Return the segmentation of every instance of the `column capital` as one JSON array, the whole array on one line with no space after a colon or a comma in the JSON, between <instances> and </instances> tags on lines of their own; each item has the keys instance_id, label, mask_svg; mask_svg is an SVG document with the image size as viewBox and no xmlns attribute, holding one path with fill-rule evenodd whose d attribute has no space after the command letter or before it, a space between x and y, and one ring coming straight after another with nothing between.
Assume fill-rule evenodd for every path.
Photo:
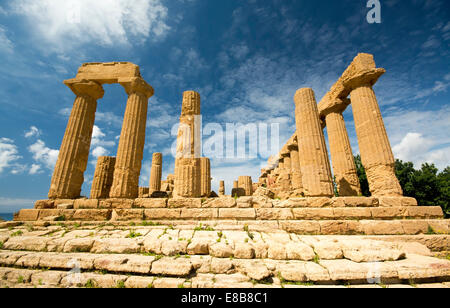
<instances>
[{"instance_id":1,"label":"column capital","mask_svg":"<svg viewBox=\"0 0 450 308\"><path fill-rule=\"evenodd\" d=\"M96 100L101 99L104 95L104 90L101 84L97 83L97 82L84 79L71 79L63 81L65 82L63 83L70 88L76 96L87 96L91 97Z\"/></svg>"},{"instance_id":2,"label":"column capital","mask_svg":"<svg viewBox=\"0 0 450 308\"><path fill-rule=\"evenodd\" d=\"M378 80L386 71L385 69L381 68L373 68L375 69L370 69L362 71L359 74L343 80L344 87L349 90L349 92L359 87L369 85L369 86L373 86Z\"/></svg>"},{"instance_id":3,"label":"column capital","mask_svg":"<svg viewBox=\"0 0 450 308\"><path fill-rule=\"evenodd\" d=\"M142 94L147 97L147 99L153 96L154 95L154 91L153 87L148 84L143 78L137 77L134 77L130 78L122 78L118 80L118 83L122 85L124 88L127 94L130 95L134 93L138 93Z\"/></svg>"}]
</instances>

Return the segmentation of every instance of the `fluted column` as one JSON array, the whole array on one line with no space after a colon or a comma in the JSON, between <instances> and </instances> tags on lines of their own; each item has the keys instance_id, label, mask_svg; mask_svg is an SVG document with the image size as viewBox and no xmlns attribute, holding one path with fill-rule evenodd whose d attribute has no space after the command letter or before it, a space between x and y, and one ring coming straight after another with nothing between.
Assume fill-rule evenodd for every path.
<instances>
[{"instance_id":1,"label":"fluted column","mask_svg":"<svg viewBox=\"0 0 450 308\"><path fill-rule=\"evenodd\" d=\"M353 154L343 116L340 110L335 110L328 113L325 118L326 120L327 131L329 140L330 151L335 180L338 188L339 196L356 196L361 195L360 182L357 173Z\"/></svg>"},{"instance_id":2,"label":"fluted column","mask_svg":"<svg viewBox=\"0 0 450 308\"><path fill-rule=\"evenodd\" d=\"M180 120L180 125L177 138L177 158L200 158L201 154L201 142L199 117L201 113L201 105L200 94L194 91L186 91L183 93L182 110Z\"/></svg>"},{"instance_id":3,"label":"fluted column","mask_svg":"<svg viewBox=\"0 0 450 308\"><path fill-rule=\"evenodd\" d=\"M333 186L328 156L324 137L320 122L317 104L312 89L305 88L297 91L294 98L296 106L295 112L296 120L297 135L299 147L299 159L305 196L310 197L318 197L322 196L333 197Z\"/></svg>"},{"instance_id":4,"label":"fluted column","mask_svg":"<svg viewBox=\"0 0 450 308\"><path fill-rule=\"evenodd\" d=\"M91 188L90 199L99 199L108 198L109 196L113 180L114 170L116 159L115 157L110 157L104 156L98 158L93 180Z\"/></svg>"},{"instance_id":5,"label":"fluted column","mask_svg":"<svg viewBox=\"0 0 450 308\"><path fill-rule=\"evenodd\" d=\"M196 158L180 158L178 160L175 172L174 197L198 198L201 197L200 178L200 159Z\"/></svg>"},{"instance_id":6,"label":"fluted column","mask_svg":"<svg viewBox=\"0 0 450 308\"><path fill-rule=\"evenodd\" d=\"M163 158L162 153L154 153L152 159L151 173L150 177L149 190L149 194L161 190L162 167L162 160Z\"/></svg>"},{"instance_id":7,"label":"fluted column","mask_svg":"<svg viewBox=\"0 0 450 308\"><path fill-rule=\"evenodd\" d=\"M101 85L91 81L82 80L78 81L65 82L77 96L75 100L60 149L58 157L53 174L48 195L49 199L74 199L80 197L81 193L81 189L84 181L84 173L87 167L97 104L97 100L103 97L104 91Z\"/></svg>"},{"instance_id":8,"label":"fluted column","mask_svg":"<svg viewBox=\"0 0 450 308\"><path fill-rule=\"evenodd\" d=\"M362 79L359 85L353 87L351 94L351 99L355 125L362 162L365 168L370 190L373 196L402 196L403 192L395 173L395 161L389 140L386 131L378 103L370 81Z\"/></svg>"},{"instance_id":9,"label":"fluted column","mask_svg":"<svg viewBox=\"0 0 450 308\"><path fill-rule=\"evenodd\" d=\"M124 88L129 97L127 102L118 149L113 183L110 196L113 198L138 198L139 178L143 156L148 105L148 100L154 93L153 88L149 85L141 78L131 78L126 80L119 80L119 82Z\"/></svg>"},{"instance_id":10,"label":"fluted column","mask_svg":"<svg viewBox=\"0 0 450 308\"><path fill-rule=\"evenodd\" d=\"M219 186L219 196L224 196L225 194L225 183L224 181L220 181Z\"/></svg>"},{"instance_id":11,"label":"fluted column","mask_svg":"<svg viewBox=\"0 0 450 308\"><path fill-rule=\"evenodd\" d=\"M201 196L203 197L207 197L210 195L211 191L211 179L210 162L209 158L200 158L200 162L201 166L200 168L201 172L200 178L201 176L200 184L201 182Z\"/></svg>"},{"instance_id":12,"label":"fluted column","mask_svg":"<svg viewBox=\"0 0 450 308\"><path fill-rule=\"evenodd\" d=\"M252 196L253 194L253 189L252 180L250 176L239 176L238 181L238 187L244 190L246 196Z\"/></svg>"},{"instance_id":13,"label":"fluted column","mask_svg":"<svg viewBox=\"0 0 450 308\"><path fill-rule=\"evenodd\" d=\"M303 190L302 177L300 166L298 145L294 144L288 146L290 152L291 162L292 187L295 190Z\"/></svg>"}]
</instances>

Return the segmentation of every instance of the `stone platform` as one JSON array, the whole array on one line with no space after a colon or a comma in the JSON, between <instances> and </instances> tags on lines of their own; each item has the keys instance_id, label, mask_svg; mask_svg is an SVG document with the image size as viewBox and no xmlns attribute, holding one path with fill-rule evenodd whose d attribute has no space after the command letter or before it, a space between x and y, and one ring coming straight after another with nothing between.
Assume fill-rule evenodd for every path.
<instances>
[{"instance_id":1,"label":"stone platform","mask_svg":"<svg viewBox=\"0 0 450 308\"><path fill-rule=\"evenodd\" d=\"M450 280L450 264L448 251L449 235L377 236L302 236L279 230L261 232L251 231L246 226L240 230L226 230L203 225L178 227L170 226L151 226L147 223L127 225L123 222L106 223L102 225L94 223L50 223L45 227L36 224L6 223L0 226L0 287L130 287L217 288L264 288L332 286L343 287L448 287Z\"/></svg>"}]
</instances>

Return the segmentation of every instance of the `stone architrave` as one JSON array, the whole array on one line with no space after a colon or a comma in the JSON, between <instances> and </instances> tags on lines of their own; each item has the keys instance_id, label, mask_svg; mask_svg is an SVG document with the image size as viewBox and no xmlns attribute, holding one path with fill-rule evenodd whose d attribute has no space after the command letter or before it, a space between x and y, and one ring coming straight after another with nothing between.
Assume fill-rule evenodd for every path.
<instances>
[{"instance_id":1,"label":"stone architrave","mask_svg":"<svg viewBox=\"0 0 450 308\"><path fill-rule=\"evenodd\" d=\"M296 106L295 112L298 142L299 146L299 157L302 176L302 180L305 196L310 197L332 197L334 192L328 156L322 128L320 122L318 110L313 90L309 88L304 88L297 91L294 98Z\"/></svg>"},{"instance_id":2,"label":"stone architrave","mask_svg":"<svg viewBox=\"0 0 450 308\"><path fill-rule=\"evenodd\" d=\"M114 170L116 159L112 157L103 156L98 158L97 163L96 169L94 175L93 182L91 188L90 199L104 199L109 197L110 191L112 184L113 180Z\"/></svg>"},{"instance_id":3,"label":"stone architrave","mask_svg":"<svg viewBox=\"0 0 450 308\"><path fill-rule=\"evenodd\" d=\"M84 173L87 167L92 135L95 119L95 115L97 107L97 100L103 97L104 91L101 85L97 82L85 80L75 80L64 82L76 95L76 97L67 126L53 174L48 195L49 199L74 199L80 197L81 193L81 189L84 182Z\"/></svg>"},{"instance_id":4,"label":"stone architrave","mask_svg":"<svg viewBox=\"0 0 450 308\"><path fill-rule=\"evenodd\" d=\"M148 100L154 93L154 89L140 77L127 78L119 79L119 83L124 87L128 97L117 154L113 183L110 195L111 198L137 198L138 194L139 180L143 156L148 105Z\"/></svg>"},{"instance_id":5,"label":"stone architrave","mask_svg":"<svg viewBox=\"0 0 450 308\"><path fill-rule=\"evenodd\" d=\"M156 191L161 191L162 166L162 162L163 158L162 153L154 153L152 159L152 164L150 177L149 190L149 194L151 194Z\"/></svg>"}]
</instances>

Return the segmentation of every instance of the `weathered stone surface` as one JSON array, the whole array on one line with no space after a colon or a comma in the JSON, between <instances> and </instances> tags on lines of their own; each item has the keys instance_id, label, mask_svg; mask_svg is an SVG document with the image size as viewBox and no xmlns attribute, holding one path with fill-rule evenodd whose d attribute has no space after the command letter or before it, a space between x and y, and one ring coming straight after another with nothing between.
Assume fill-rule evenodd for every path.
<instances>
[{"instance_id":1,"label":"weathered stone surface","mask_svg":"<svg viewBox=\"0 0 450 308\"><path fill-rule=\"evenodd\" d=\"M55 205L55 201L51 200L39 200L35 202L34 209L52 209L56 207Z\"/></svg>"},{"instance_id":2,"label":"weathered stone surface","mask_svg":"<svg viewBox=\"0 0 450 308\"><path fill-rule=\"evenodd\" d=\"M130 221L143 220L144 216L144 210L140 209L114 209L112 212L111 217L111 221Z\"/></svg>"},{"instance_id":3,"label":"weathered stone surface","mask_svg":"<svg viewBox=\"0 0 450 308\"><path fill-rule=\"evenodd\" d=\"M110 157L102 156L97 159L97 163L91 188L90 199L101 199L108 198L109 196L113 180L114 170L115 165L116 161L115 157Z\"/></svg>"},{"instance_id":4,"label":"weathered stone surface","mask_svg":"<svg viewBox=\"0 0 450 308\"><path fill-rule=\"evenodd\" d=\"M121 254L132 253L136 253L141 251L141 247L136 239L120 238L107 238L103 239L96 239L91 250L92 253L117 253Z\"/></svg>"},{"instance_id":5,"label":"weathered stone surface","mask_svg":"<svg viewBox=\"0 0 450 308\"><path fill-rule=\"evenodd\" d=\"M50 239L41 237L33 236L15 236L17 237L12 237L3 245L4 249L15 250L24 250L37 251L41 251L45 250L46 246L46 244L49 240Z\"/></svg>"},{"instance_id":6,"label":"weathered stone surface","mask_svg":"<svg viewBox=\"0 0 450 308\"><path fill-rule=\"evenodd\" d=\"M22 209L16 214L18 215L14 215L14 220L17 221L34 221L38 220L40 210L32 209Z\"/></svg>"},{"instance_id":7,"label":"weathered stone surface","mask_svg":"<svg viewBox=\"0 0 450 308\"><path fill-rule=\"evenodd\" d=\"M164 219L176 219L180 218L181 213L181 209L145 209L144 212L144 218L145 220Z\"/></svg>"},{"instance_id":8,"label":"weathered stone surface","mask_svg":"<svg viewBox=\"0 0 450 308\"><path fill-rule=\"evenodd\" d=\"M96 209L98 208L99 200L95 199L79 199L75 200L73 208L76 209Z\"/></svg>"},{"instance_id":9,"label":"weathered stone surface","mask_svg":"<svg viewBox=\"0 0 450 308\"><path fill-rule=\"evenodd\" d=\"M253 194L253 196L256 196L267 197L271 199L273 199L275 196L274 192L273 192L266 188L262 187L258 187L258 188Z\"/></svg>"},{"instance_id":10,"label":"weathered stone surface","mask_svg":"<svg viewBox=\"0 0 450 308\"><path fill-rule=\"evenodd\" d=\"M211 272L217 274L225 274L229 272L233 267L233 264L231 260L230 259L222 258L213 258L211 261Z\"/></svg>"},{"instance_id":11,"label":"weathered stone surface","mask_svg":"<svg viewBox=\"0 0 450 308\"><path fill-rule=\"evenodd\" d=\"M238 188L240 188L244 190L245 192L245 196L251 196L253 195L253 191L252 178L249 176L239 176L238 181Z\"/></svg>"},{"instance_id":12,"label":"weathered stone surface","mask_svg":"<svg viewBox=\"0 0 450 308\"><path fill-rule=\"evenodd\" d=\"M207 209L203 208L199 209L189 208L188 209L184 208L182 209L181 210L181 216L179 217L186 219L200 219L204 220L205 219L213 219L218 218L218 209Z\"/></svg>"},{"instance_id":13,"label":"weathered stone surface","mask_svg":"<svg viewBox=\"0 0 450 308\"><path fill-rule=\"evenodd\" d=\"M256 218L256 214L255 209L248 209L242 208L238 209L234 208L220 208L219 211L219 218L226 219L254 219Z\"/></svg>"},{"instance_id":14,"label":"weathered stone surface","mask_svg":"<svg viewBox=\"0 0 450 308\"><path fill-rule=\"evenodd\" d=\"M186 198L178 197L180 198L176 198L170 199L168 201L168 207L171 208L201 208L202 206L202 199L198 198Z\"/></svg>"},{"instance_id":15,"label":"weathered stone surface","mask_svg":"<svg viewBox=\"0 0 450 308\"><path fill-rule=\"evenodd\" d=\"M219 242L209 246L209 251L211 256L219 258L228 258L232 256L233 256L233 249L231 246L221 242Z\"/></svg>"},{"instance_id":16,"label":"weathered stone surface","mask_svg":"<svg viewBox=\"0 0 450 308\"><path fill-rule=\"evenodd\" d=\"M91 249L94 243L94 239L90 238L77 238L73 239L69 239L65 244L63 250L65 252L89 252Z\"/></svg>"},{"instance_id":17,"label":"weathered stone surface","mask_svg":"<svg viewBox=\"0 0 450 308\"><path fill-rule=\"evenodd\" d=\"M236 199L231 197L220 197L222 198L209 199L204 202L201 206L205 208L232 208L236 207Z\"/></svg>"},{"instance_id":18,"label":"weathered stone surface","mask_svg":"<svg viewBox=\"0 0 450 308\"><path fill-rule=\"evenodd\" d=\"M105 209L99 210L94 210L78 209L80 210L75 210L75 211L71 219L71 220L78 221L102 221L109 220L111 215L111 210L103 210Z\"/></svg>"},{"instance_id":19,"label":"weathered stone surface","mask_svg":"<svg viewBox=\"0 0 450 308\"><path fill-rule=\"evenodd\" d=\"M182 277L189 275L193 268L191 263L189 259L181 258L176 259L168 258L161 258L161 259L152 263L151 272L152 274L159 275L177 276Z\"/></svg>"},{"instance_id":20,"label":"weathered stone surface","mask_svg":"<svg viewBox=\"0 0 450 308\"><path fill-rule=\"evenodd\" d=\"M209 197L209 196L211 192L211 171L210 162L209 158L202 157L201 159L200 157L200 193L202 197Z\"/></svg>"},{"instance_id":21,"label":"weathered stone surface","mask_svg":"<svg viewBox=\"0 0 450 308\"><path fill-rule=\"evenodd\" d=\"M163 198L159 199L153 198L142 198L140 199L135 199L133 205L133 207L138 208L166 208L167 206L167 199Z\"/></svg>"},{"instance_id":22,"label":"weathered stone surface","mask_svg":"<svg viewBox=\"0 0 450 308\"><path fill-rule=\"evenodd\" d=\"M150 180L149 189L150 194L156 191L161 191L162 166L162 160L163 158L162 153L155 153L153 154L152 163L150 176Z\"/></svg>"}]
</instances>

